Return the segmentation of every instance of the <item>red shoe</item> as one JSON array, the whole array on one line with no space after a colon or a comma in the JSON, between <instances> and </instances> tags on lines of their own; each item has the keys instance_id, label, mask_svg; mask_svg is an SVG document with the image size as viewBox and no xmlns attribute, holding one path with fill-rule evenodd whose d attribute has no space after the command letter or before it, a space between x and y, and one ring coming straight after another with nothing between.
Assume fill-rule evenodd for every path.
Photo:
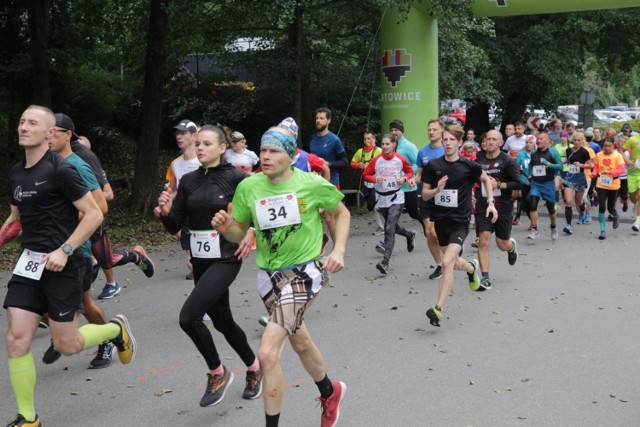
<instances>
[{"instance_id":1,"label":"red shoe","mask_svg":"<svg viewBox=\"0 0 640 427\"><path fill-rule=\"evenodd\" d=\"M320 397L316 399L320 401L322 406L321 427L333 427L337 424L339 417L339 406L346 393L346 383L339 381L332 381L333 391L332 395L326 398Z\"/></svg>"},{"instance_id":2,"label":"red shoe","mask_svg":"<svg viewBox=\"0 0 640 427\"><path fill-rule=\"evenodd\" d=\"M512 225L519 226L517 225L521 225L521 221L519 220L514 220L512 223Z\"/></svg>"}]
</instances>

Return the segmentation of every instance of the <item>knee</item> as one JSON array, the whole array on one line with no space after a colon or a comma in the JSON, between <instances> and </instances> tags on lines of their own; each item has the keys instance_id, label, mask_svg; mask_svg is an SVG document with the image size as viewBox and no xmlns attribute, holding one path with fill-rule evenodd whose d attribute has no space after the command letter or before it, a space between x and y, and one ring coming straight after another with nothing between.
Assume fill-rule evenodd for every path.
<instances>
[{"instance_id":1,"label":"knee","mask_svg":"<svg viewBox=\"0 0 640 427\"><path fill-rule=\"evenodd\" d=\"M260 362L261 367L266 371L272 370L276 366L280 363L280 359L278 349L272 345L264 343L260 345L258 352L258 358Z\"/></svg>"},{"instance_id":2,"label":"knee","mask_svg":"<svg viewBox=\"0 0 640 427\"><path fill-rule=\"evenodd\" d=\"M74 355L81 350L81 347L76 336L71 336L71 337L57 338L53 338L53 344L55 349L62 354L66 356Z\"/></svg>"},{"instance_id":3,"label":"knee","mask_svg":"<svg viewBox=\"0 0 640 427\"><path fill-rule=\"evenodd\" d=\"M182 309L179 316L179 324L182 330L187 333L192 332L195 328L195 324L197 320L196 316Z\"/></svg>"}]
</instances>

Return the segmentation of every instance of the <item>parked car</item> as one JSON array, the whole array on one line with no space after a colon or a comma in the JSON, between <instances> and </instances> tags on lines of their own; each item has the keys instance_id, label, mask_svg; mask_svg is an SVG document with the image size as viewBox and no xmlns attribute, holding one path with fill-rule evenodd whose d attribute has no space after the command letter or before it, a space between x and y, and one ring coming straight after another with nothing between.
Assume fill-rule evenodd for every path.
<instances>
[{"instance_id":1,"label":"parked car","mask_svg":"<svg viewBox=\"0 0 640 427\"><path fill-rule=\"evenodd\" d=\"M624 112L615 110L598 110L598 112L609 118L613 121L618 122L625 122L630 121L633 119L631 117Z\"/></svg>"}]
</instances>

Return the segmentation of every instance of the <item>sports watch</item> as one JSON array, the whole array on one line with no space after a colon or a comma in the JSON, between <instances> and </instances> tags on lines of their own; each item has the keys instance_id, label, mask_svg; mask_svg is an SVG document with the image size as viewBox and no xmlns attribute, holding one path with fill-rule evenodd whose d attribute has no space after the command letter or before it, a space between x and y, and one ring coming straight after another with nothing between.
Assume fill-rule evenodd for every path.
<instances>
[{"instance_id":1,"label":"sports watch","mask_svg":"<svg viewBox=\"0 0 640 427\"><path fill-rule=\"evenodd\" d=\"M63 243L60 248L64 251L63 252L69 256L73 255L74 252L72 246L67 243Z\"/></svg>"}]
</instances>

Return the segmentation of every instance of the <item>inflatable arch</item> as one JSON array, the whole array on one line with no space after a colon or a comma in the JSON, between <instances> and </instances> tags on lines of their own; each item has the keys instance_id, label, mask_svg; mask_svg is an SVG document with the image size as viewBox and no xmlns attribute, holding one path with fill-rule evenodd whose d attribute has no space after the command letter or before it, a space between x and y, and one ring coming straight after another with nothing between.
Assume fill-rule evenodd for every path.
<instances>
[{"instance_id":1,"label":"inflatable arch","mask_svg":"<svg viewBox=\"0 0 640 427\"><path fill-rule=\"evenodd\" d=\"M390 8L384 16L381 31L380 55L382 63L381 90L381 98L380 102L382 130L386 131L387 124L397 118L402 119L405 124L407 138L420 146L426 144L426 120L439 116L438 81L438 21L428 15L428 2L414 1L406 20L398 25L398 11ZM527 15L635 7L640 6L640 0L475 0L472 9L475 16L484 17Z\"/></svg>"}]
</instances>

